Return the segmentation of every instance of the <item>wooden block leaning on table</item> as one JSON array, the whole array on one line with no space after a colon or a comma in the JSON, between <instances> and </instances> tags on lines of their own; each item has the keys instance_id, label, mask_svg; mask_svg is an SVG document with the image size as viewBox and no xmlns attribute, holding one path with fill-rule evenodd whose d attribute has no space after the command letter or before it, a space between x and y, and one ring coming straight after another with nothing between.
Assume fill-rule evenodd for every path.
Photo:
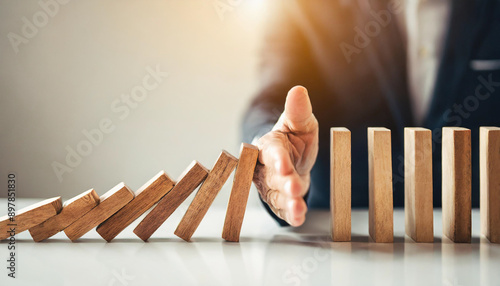
<instances>
[{"instance_id":1,"label":"wooden block leaning on table","mask_svg":"<svg viewBox=\"0 0 500 286\"><path fill-rule=\"evenodd\" d=\"M38 225L29 229L31 235L36 242L44 240L56 234L61 231L99 204L100 199L96 192L92 189L91 189L65 202L61 212Z\"/></svg>"},{"instance_id":2,"label":"wooden block leaning on table","mask_svg":"<svg viewBox=\"0 0 500 286\"><path fill-rule=\"evenodd\" d=\"M207 169L197 161L193 161L181 175L173 189L164 196L152 210L137 226L134 230L135 234L144 241L147 241L151 236L170 216L180 205L203 181L207 177L209 170Z\"/></svg>"},{"instance_id":3,"label":"wooden block leaning on table","mask_svg":"<svg viewBox=\"0 0 500 286\"><path fill-rule=\"evenodd\" d=\"M122 182L117 185L100 197L100 203L95 207L70 225L64 230L65 233L71 241L75 241L89 231L107 219L122 208L134 198L134 193Z\"/></svg>"},{"instance_id":4,"label":"wooden block leaning on table","mask_svg":"<svg viewBox=\"0 0 500 286\"><path fill-rule=\"evenodd\" d=\"M227 241L238 242L246 208L255 168L259 154L259 149L254 145L243 143L240 149L240 155L234 178L226 215L223 229L222 238Z\"/></svg>"},{"instance_id":5,"label":"wooden block leaning on table","mask_svg":"<svg viewBox=\"0 0 500 286\"><path fill-rule=\"evenodd\" d=\"M346 128L331 128L330 167L330 199L331 221L331 237L334 242L351 241L351 132Z\"/></svg>"},{"instance_id":6,"label":"wooden block leaning on table","mask_svg":"<svg viewBox=\"0 0 500 286\"><path fill-rule=\"evenodd\" d=\"M391 134L390 130L386 128L369 127L368 130L368 144L369 178L369 234L375 242L393 242L393 199L392 176Z\"/></svg>"},{"instance_id":7,"label":"wooden block leaning on table","mask_svg":"<svg viewBox=\"0 0 500 286\"><path fill-rule=\"evenodd\" d=\"M432 164L432 135L431 130L423 128L405 128L404 132L405 156L405 203L404 207L405 211L405 226L406 234L416 242L433 242L434 238L433 231L433 187Z\"/></svg>"},{"instance_id":8,"label":"wooden block leaning on table","mask_svg":"<svg viewBox=\"0 0 500 286\"><path fill-rule=\"evenodd\" d=\"M500 128L496 127L480 127L480 206L481 228L481 232L491 243L500 243Z\"/></svg>"},{"instance_id":9,"label":"wooden block leaning on table","mask_svg":"<svg viewBox=\"0 0 500 286\"><path fill-rule=\"evenodd\" d=\"M21 209L16 214L13 218L13 220L7 215L0 218L0 240L2 240L18 234L35 226L58 214L62 208L62 202L60 197L48 199L40 202Z\"/></svg>"},{"instance_id":10,"label":"wooden block leaning on table","mask_svg":"<svg viewBox=\"0 0 500 286\"><path fill-rule=\"evenodd\" d=\"M174 234L188 242L192 236L219 192L238 163L238 159L234 157L226 151L222 151L215 164L204 182L200 188L174 233Z\"/></svg>"},{"instance_id":11,"label":"wooden block leaning on table","mask_svg":"<svg viewBox=\"0 0 500 286\"><path fill-rule=\"evenodd\" d=\"M171 190L175 184L172 179L170 179L164 171L160 171L159 173L135 192L135 198L133 199L126 205L116 213L97 227L96 231L108 242L114 238L129 225L140 216L149 209Z\"/></svg>"},{"instance_id":12,"label":"wooden block leaning on table","mask_svg":"<svg viewBox=\"0 0 500 286\"><path fill-rule=\"evenodd\" d=\"M463 243L471 243L471 133L469 129L457 127L443 127L442 138L442 204L443 234L454 242Z\"/></svg>"}]
</instances>

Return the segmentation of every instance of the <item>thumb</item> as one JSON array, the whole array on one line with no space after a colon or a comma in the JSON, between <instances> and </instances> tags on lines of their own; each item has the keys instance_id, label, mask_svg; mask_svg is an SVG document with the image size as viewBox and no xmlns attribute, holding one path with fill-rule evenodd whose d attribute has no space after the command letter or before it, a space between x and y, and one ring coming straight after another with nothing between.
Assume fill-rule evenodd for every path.
<instances>
[{"instance_id":1,"label":"thumb","mask_svg":"<svg viewBox=\"0 0 500 286\"><path fill-rule=\"evenodd\" d=\"M284 124L293 132L308 132L313 125L314 119L311 102L306 88L302 86L295 86L288 92L285 104L285 109L283 115Z\"/></svg>"}]
</instances>

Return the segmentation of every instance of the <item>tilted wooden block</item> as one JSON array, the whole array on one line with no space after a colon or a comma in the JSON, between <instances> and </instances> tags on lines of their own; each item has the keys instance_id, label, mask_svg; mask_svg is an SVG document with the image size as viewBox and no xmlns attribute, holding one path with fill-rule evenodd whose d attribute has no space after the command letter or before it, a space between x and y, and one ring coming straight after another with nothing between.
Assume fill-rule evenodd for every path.
<instances>
[{"instance_id":1,"label":"tilted wooden block","mask_svg":"<svg viewBox=\"0 0 500 286\"><path fill-rule=\"evenodd\" d=\"M500 243L500 128L496 127L480 127L480 206L481 228L481 232L491 243Z\"/></svg>"},{"instance_id":2,"label":"tilted wooden block","mask_svg":"<svg viewBox=\"0 0 500 286\"><path fill-rule=\"evenodd\" d=\"M154 177L135 192L135 198L126 205L120 210L97 227L96 231L108 242L114 238L130 224L155 204L166 194L172 189L175 183L167 175L163 170Z\"/></svg>"},{"instance_id":3,"label":"tilted wooden block","mask_svg":"<svg viewBox=\"0 0 500 286\"><path fill-rule=\"evenodd\" d=\"M405 207L405 226L406 234L416 242L433 242L433 187L432 164L432 134L429 129L421 128L405 128L405 142Z\"/></svg>"},{"instance_id":4,"label":"tilted wooden block","mask_svg":"<svg viewBox=\"0 0 500 286\"><path fill-rule=\"evenodd\" d=\"M223 229L222 238L227 241L238 242L246 208L248 198L259 153L259 149L254 145L243 143L240 149L240 155L234 178L226 215Z\"/></svg>"},{"instance_id":5,"label":"tilted wooden block","mask_svg":"<svg viewBox=\"0 0 500 286\"><path fill-rule=\"evenodd\" d=\"M207 169L197 161L193 161L181 175L173 189L164 196L152 210L137 226L134 230L135 234L144 241L147 241L151 236L170 216L180 205L203 181L207 177L209 170Z\"/></svg>"},{"instance_id":6,"label":"tilted wooden block","mask_svg":"<svg viewBox=\"0 0 500 286\"><path fill-rule=\"evenodd\" d=\"M0 240L2 240L18 234L33 227L58 214L62 208L62 202L60 197L57 197L49 199L40 202L21 209L17 211L12 222L11 219L8 215L0 217Z\"/></svg>"},{"instance_id":7,"label":"tilted wooden block","mask_svg":"<svg viewBox=\"0 0 500 286\"><path fill-rule=\"evenodd\" d=\"M65 229L65 228L99 204L100 199L96 192L92 189L91 189L65 202L61 212L38 225L29 229L31 235L36 242L44 240L52 236Z\"/></svg>"},{"instance_id":8,"label":"tilted wooden block","mask_svg":"<svg viewBox=\"0 0 500 286\"><path fill-rule=\"evenodd\" d=\"M369 182L369 234L375 242L393 242L393 199L392 176L391 134L390 130L386 128L376 128L372 127L368 129Z\"/></svg>"},{"instance_id":9,"label":"tilted wooden block","mask_svg":"<svg viewBox=\"0 0 500 286\"><path fill-rule=\"evenodd\" d=\"M457 127L443 127L442 138L442 204L443 234L453 241L461 243L471 243L471 134L469 129Z\"/></svg>"},{"instance_id":10,"label":"tilted wooden block","mask_svg":"<svg viewBox=\"0 0 500 286\"><path fill-rule=\"evenodd\" d=\"M351 132L346 128L331 128L330 172L330 200L331 222L331 237L334 242L351 241Z\"/></svg>"},{"instance_id":11,"label":"tilted wooden block","mask_svg":"<svg viewBox=\"0 0 500 286\"><path fill-rule=\"evenodd\" d=\"M192 236L219 192L236 166L238 160L226 151L222 151L211 171L197 193L174 233L178 236L188 242Z\"/></svg>"},{"instance_id":12,"label":"tilted wooden block","mask_svg":"<svg viewBox=\"0 0 500 286\"><path fill-rule=\"evenodd\" d=\"M98 205L63 230L71 241L75 241L82 236L107 219L122 208L134 198L134 193L122 182L117 185L100 197L100 202Z\"/></svg>"}]
</instances>

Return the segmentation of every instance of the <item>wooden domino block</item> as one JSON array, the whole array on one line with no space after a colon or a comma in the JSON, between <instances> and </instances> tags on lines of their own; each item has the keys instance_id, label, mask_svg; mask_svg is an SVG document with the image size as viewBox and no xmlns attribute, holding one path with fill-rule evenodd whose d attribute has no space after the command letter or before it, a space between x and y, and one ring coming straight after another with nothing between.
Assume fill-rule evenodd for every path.
<instances>
[{"instance_id":1,"label":"wooden domino block","mask_svg":"<svg viewBox=\"0 0 500 286\"><path fill-rule=\"evenodd\" d=\"M15 214L13 222L8 215L0 217L0 240L2 240L18 234L33 227L58 214L62 208L61 197L57 197L49 199L40 202L21 209Z\"/></svg>"},{"instance_id":2,"label":"wooden domino block","mask_svg":"<svg viewBox=\"0 0 500 286\"><path fill-rule=\"evenodd\" d=\"M135 198L126 205L120 210L98 226L96 230L105 240L109 242L119 234L123 230L141 215L149 209L171 190L175 184L173 180L169 178L165 172L161 171L154 177L135 192Z\"/></svg>"},{"instance_id":3,"label":"wooden domino block","mask_svg":"<svg viewBox=\"0 0 500 286\"><path fill-rule=\"evenodd\" d=\"M443 127L442 138L442 204L443 234L454 242L463 243L471 243L471 134L469 129L457 127Z\"/></svg>"},{"instance_id":4,"label":"wooden domino block","mask_svg":"<svg viewBox=\"0 0 500 286\"><path fill-rule=\"evenodd\" d=\"M181 175L173 189L164 196L152 210L137 226L134 230L135 234L144 241L147 241L151 236L170 216L180 205L203 181L207 177L209 170L207 169L197 161L193 161Z\"/></svg>"},{"instance_id":5,"label":"wooden domino block","mask_svg":"<svg viewBox=\"0 0 500 286\"><path fill-rule=\"evenodd\" d=\"M238 242L246 208L248 198L259 153L259 149L254 145L243 143L240 149L240 155L234 178L226 215L223 229L222 238L227 241Z\"/></svg>"},{"instance_id":6,"label":"wooden domino block","mask_svg":"<svg viewBox=\"0 0 500 286\"><path fill-rule=\"evenodd\" d=\"M107 219L122 208L134 198L134 193L122 182L114 187L110 190L100 197L100 203L95 207L63 230L71 241L75 241L82 236Z\"/></svg>"},{"instance_id":7,"label":"wooden domino block","mask_svg":"<svg viewBox=\"0 0 500 286\"><path fill-rule=\"evenodd\" d=\"M96 192L92 189L91 189L65 202L61 212L38 225L29 229L31 235L36 242L44 240L58 233L99 204L100 199Z\"/></svg>"},{"instance_id":8,"label":"wooden domino block","mask_svg":"<svg viewBox=\"0 0 500 286\"><path fill-rule=\"evenodd\" d=\"M193 200L174 233L178 236L186 241L189 241L198 226L219 192L236 166L238 160L226 151L222 151L215 164Z\"/></svg>"},{"instance_id":9,"label":"wooden domino block","mask_svg":"<svg viewBox=\"0 0 500 286\"><path fill-rule=\"evenodd\" d=\"M433 188L432 165L432 134L429 129L421 128L405 128L405 142L405 219L405 224L406 234L416 242L426 242L430 243L434 241L433 232Z\"/></svg>"},{"instance_id":10,"label":"wooden domino block","mask_svg":"<svg viewBox=\"0 0 500 286\"><path fill-rule=\"evenodd\" d=\"M368 132L369 180L369 234L375 242L393 242L393 199L392 176L391 134L390 130L386 128L369 127Z\"/></svg>"},{"instance_id":11,"label":"wooden domino block","mask_svg":"<svg viewBox=\"0 0 500 286\"><path fill-rule=\"evenodd\" d=\"M330 199L331 221L331 237L334 242L351 241L351 132L346 128L331 128L330 181Z\"/></svg>"},{"instance_id":12,"label":"wooden domino block","mask_svg":"<svg viewBox=\"0 0 500 286\"><path fill-rule=\"evenodd\" d=\"M496 127L480 127L480 206L481 228L481 232L491 243L500 243L500 128Z\"/></svg>"}]
</instances>

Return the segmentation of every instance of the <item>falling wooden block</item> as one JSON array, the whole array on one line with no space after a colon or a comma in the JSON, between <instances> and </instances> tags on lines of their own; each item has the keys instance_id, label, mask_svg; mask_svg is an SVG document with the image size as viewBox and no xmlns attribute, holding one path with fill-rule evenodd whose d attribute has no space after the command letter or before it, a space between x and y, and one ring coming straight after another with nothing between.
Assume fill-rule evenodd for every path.
<instances>
[{"instance_id":1,"label":"falling wooden block","mask_svg":"<svg viewBox=\"0 0 500 286\"><path fill-rule=\"evenodd\" d=\"M481 232L491 243L500 243L500 128L496 127L480 127L480 206L481 228Z\"/></svg>"},{"instance_id":2,"label":"falling wooden block","mask_svg":"<svg viewBox=\"0 0 500 286\"><path fill-rule=\"evenodd\" d=\"M16 212L15 216L11 217L7 215L0 218L0 240L2 240L18 234L33 227L58 214L62 208L61 197L56 197L49 199L40 202L21 209Z\"/></svg>"},{"instance_id":3,"label":"falling wooden block","mask_svg":"<svg viewBox=\"0 0 500 286\"><path fill-rule=\"evenodd\" d=\"M429 129L421 128L405 128L405 142L405 219L405 224L406 234L416 242L433 242L433 188L432 165L432 134Z\"/></svg>"},{"instance_id":4,"label":"falling wooden block","mask_svg":"<svg viewBox=\"0 0 500 286\"><path fill-rule=\"evenodd\" d=\"M135 192L135 198L116 213L97 227L96 231L108 242L114 238L123 230L141 215L149 209L155 204L172 189L175 183L167 175L163 170L154 177Z\"/></svg>"},{"instance_id":5,"label":"falling wooden block","mask_svg":"<svg viewBox=\"0 0 500 286\"><path fill-rule=\"evenodd\" d=\"M457 127L443 127L442 138L442 204L443 234L453 241L459 243L471 243L471 134L469 129Z\"/></svg>"},{"instance_id":6,"label":"falling wooden block","mask_svg":"<svg viewBox=\"0 0 500 286\"><path fill-rule=\"evenodd\" d=\"M200 188L174 233L178 236L186 241L189 241L198 226L219 192L236 166L238 160L226 151L222 151L213 168Z\"/></svg>"},{"instance_id":7,"label":"falling wooden block","mask_svg":"<svg viewBox=\"0 0 500 286\"><path fill-rule=\"evenodd\" d=\"M330 199L331 221L331 236L333 241L340 242L351 241L351 132L346 128L331 128L330 181Z\"/></svg>"},{"instance_id":8,"label":"falling wooden block","mask_svg":"<svg viewBox=\"0 0 500 286\"><path fill-rule=\"evenodd\" d=\"M386 128L369 127L368 132L369 180L369 234L375 242L393 242L393 199L392 176L391 134L390 130Z\"/></svg>"},{"instance_id":9,"label":"falling wooden block","mask_svg":"<svg viewBox=\"0 0 500 286\"><path fill-rule=\"evenodd\" d=\"M234 178L226 215L223 229L222 238L227 241L238 242L246 208L248 198L259 153L259 149L254 145L243 143L240 149L240 155Z\"/></svg>"},{"instance_id":10,"label":"falling wooden block","mask_svg":"<svg viewBox=\"0 0 500 286\"><path fill-rule=\"evenodd\" d=\"M64 229L99 204L100 199L96 192L92 189L91 189L65 202L61 212L38 225L29 229L31 235L36 242L44 240L56 234Z\"/></svg>"},{"instance_id":11,"label":"falling wooden block","mask_svg":"<svg viewBox=\"0 0 500 286\"><path fill-rule=\"evenodd\" d=\"M134 193L122 182L114 187L110 190L100 197L100 203L95 207L63 230L65 233L72 242L79 238L110 217L122 208L134 198Z\"/></svg>"},{"instance_id":12,"label":"falling wooden block","mask_svg":"<svg viewBox=\"0 0 500 286\"><path fill-rule=\"evenodd\" d=\"M135 234L144 241L147 241L151 236L168 218L180 205L203 181L207 177L209 170L207 169L197 161L193 161L181 175L173 189L164 196L152 210L137 226L134 230Z\"/></svg>"}]
</instances>

